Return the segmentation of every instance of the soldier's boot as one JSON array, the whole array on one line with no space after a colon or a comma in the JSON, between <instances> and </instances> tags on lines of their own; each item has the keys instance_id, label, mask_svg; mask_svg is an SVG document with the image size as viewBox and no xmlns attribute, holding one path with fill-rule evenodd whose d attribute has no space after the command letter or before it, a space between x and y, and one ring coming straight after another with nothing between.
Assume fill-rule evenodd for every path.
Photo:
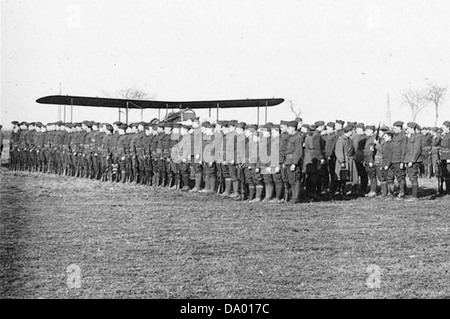
<instances>
[{"instance_id":1,"label":"soldier's boot","mask_svg":"<svg viewBox=\"0 0 450 319\"><path fill-rule=\"evenodd\" d=\"M192 192L199 192L201 190L202 174L203 173L195 173L195 185L193 189L189 191Z\"/></svg>"},{"instance_id":2,"label":"soldier's boot","mask_svg":"<svg viewBox=\"0 0 450 319\"><path fill-rule=\"evenodd\" d=\"M154 181L153 186L157 188L158 187L160 187L160 173L156 173L154 177L155 178Z\"/></svg>"},{"instance_id":3,"label":"soldier's boot","mask_svg":"<svg viewBox=\"0 0 450 319\"><path fill-rule=\"evenodd\" d=\"M450 195L450 179L446 179L448 180L445 180L446 188L446 194L449 195Z\"/></svg>"},{"instance_id":4,"label":"soldier's boot","mask_svg":"<svg viewBox=\"0 0 450 319\"><path fill-rule=\"evenodd\" d=\"M230 195L232 185L232 181L231 178L226 178L225 181L225 191L221 194L220 195L220 196L225 197L229 197Z\"/></svg>"},{"instance_id":5,"label":"soldier's boot","mask_svg":"<svg viewBox=\"0 0 450 319\"><path fill-rule=\"evenodd\" d=\"M210 188L210 176L206 175L205 178L204 183L205 181L205 186L203 190L200 191L200 193L208 193Z\"/></svg>"},{"instance_id":6,"label":"soldier's boot","mask_svg":"<svg viewBox=\"0 0 450 319\"><path fill-rule=\"evenodd\" d=\"M412 184L412 197L416 199L418 198L418 194L419 186L417 181L413 183Z\"/></svg>"},{"instance_id":7,"label":"soldier's boot","mask_svg":"<svg viewBox=\"0 0 450 319\"><path fill-rule=\"evenodd\" d=\"M121 174L120 183L126 183L127 176L126 171L127 170L121 170Z\"/></svg>"},{"instance_id":8,"label":"soldier's boot","mask_svg":"<svg viewBox=\"0 0 450 319\"><path fill-rule=\"evenodd\" d=\"M254 199L249 202L252 203L257 203L262 201L262 197L264 189L264 186L260 185L257 185L256 188L256 195Z\"/></svg>"},{"instance_id":9,"label":"soldier's boot","mask_svg":"<svg viewBox=\"0 0 450 319\"><path fill-rule=\"evenodd\" d=\"M283 184L281 183L276 183L275 186L275 196L271 201L270 199L269 203L280 203L278 202L282 201L283 189Z\"/></svg>"},{"instance_id":10,"label":"soldier's boot","mask_svg":"<svg viewBox=\"0 0 450 319\"><path fill-rule=\"evenodd\" d=\"M187 172L183 172L182 175L183 188L181 190L185 192L189 191L190 190L189 183L189 173Z\"/></svg>"},{"instance_id":11,"label":"soldier's boot","mask_svg":"<svg viewBox=\"0 0 450 319\"><path fill-rule=\"evenodd\" d=\"M271 200L273 196L274 190L274 185L271 183L267 184L266 183L265 191L266 189L265 198L264 197L263 202L271 202Z\"/></svg>"},{"instance_id":12,"label":"soldier's boot","mask_svg":"<svg viewBox=\"0 0 450 319\"><path fill-rule=\"evenodd\" d=\"M239 186L240 182L238 181L234 181L232 182L233 188L233 192L230 196L230 198L235 199L240 199L241 197L240 193L239 192Z\"/></svg>"},{"instance_id":13,"label":"soldier's boot","mask_svg":"<svg viewBox=\"0 0 450 319\"><path fill-rule=\"evenodd\" d=\"M381 185L381 196L384 198L386 198L388 194L388 186L386 182L382 182Z\"/></svg>"},{"instance_id":14,"label":"soldier's boot","mask_svg":"<svg viewBox=\"0 0 450 319\"><path fill-rule=\"evenodd\" d=\"M389 183L387 184L388 190L388 197L393 198L394 196L394 191L395 187L394 183Z\"/></svg>"},{"instance_id":15,"label":"soldier's boot","mask_svg":"<svg viewBox=\"0 0 450 319\"><path fill-rule=\"evenodd\" d=\"M175 175L173 178L174 183L172 187L170 187L170 190L176 190L178 189L179 179L178 175Z\"/></svg>"},{"instance_id":16,"label":"soldier's boot","mask_svg":"<svg viewBox=\"0 0 450 319\"><path fill-rule=\"evenodd\" d=\"M377 184L376 179L373 179L372 177L370 184L370 190L369 194L365 195L370 198L376 197L377 193Z\"/></svg>"},{"instance_id":17,"label":"soldier's boot","mask_svg":"<svg viewBox=\"0 0 450 319\"><path fill-rule=\"evenodd\" d=\"M401 180L399 184L399 190L400 188L398 196L399 199L403 199L405 196L406 181L405 180Z\"/></svg>"},{"instance_id":18,"label":"soldier's boot","mask_svg":"<svg viewBox=\"0 0 450 319\"><path fill-rule=\"evenodd\" d=\"M216 184L217 180L216 175L210 175L209 178L209 188L207 192L206 193L208 194L215 193L216 188Z\"/></svg>"},{"instance_id":19,"label":"soldier's boot","mask_svg":"<svg viewBox=\"0 0 450 319\"><path fill-rule=\"evenodd\" d=\"M283 202L287 203L288 202L290 201L291 197L291 188L289 184L285 184L284 191L284 195Z\"/></svg>"},{"instance_id":20,"label":"soldier's boot","mask_svg":"<svg viewBox=\"0 0 450 319\"><path fill-rule=\"evenodd\" d=\"M133 180L136 185L139 184L140 184L140 179L142 178L140 173L138 173L135 171L136 173L134 175L134 180Z\"/></svg>"},{"instance_id":21,"label":"soldier's boot","mask_svg":"<svg viewBox=\"0 0 450 319\"><path fill-rule=\"evenodd\" d=\"M294 185L294 187L292 189L292 202L295 204L300 203L301 184L300 182L296 182Z\"/></svg>"},{"instance_id":22,"label":"soldier's boot","mask_svg":"<svg viewBox=\"0 0 450 319\"><path fill-rule=\"evenodd\" d=\"M256 191L256 187L252 184L248 184L248 188L249 192L247 201L251 202L255 197Z\"/></svg>"}]
</instances>

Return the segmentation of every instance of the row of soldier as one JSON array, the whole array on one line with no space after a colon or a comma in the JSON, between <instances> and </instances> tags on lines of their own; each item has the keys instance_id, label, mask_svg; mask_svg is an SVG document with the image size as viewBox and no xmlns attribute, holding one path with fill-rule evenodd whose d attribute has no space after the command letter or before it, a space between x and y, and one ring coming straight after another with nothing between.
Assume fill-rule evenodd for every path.
<instances>
[{"instance_id":1,"label":"row of soldier","mask_svg":"<svg viewBox=\"0 0 450 319\"><path fill-rule=\"evenodd\" d=\"M303 124L302 120L283 121L278 125L271 123L260 126L234 121L205 122L201 124L198 118L188 124L168 123L153 124L141 122L128 125L118 122L112 124L86 121L82 123L38 123L14 122L10 145L11 169L40 172L123 183L127 182L194 192L217 193L224 197L255 202L293 202L362 196L392 198L404 198L407 193L407 176L411 184L410 200L418 199L418 178L422 173L427 177L435 176L438 181L438 194L450 193L450 122L446 121L441 128L422 128L415 123L396 122L391 128L340 121L327 123L319 121L312 125ZM263 142L271 160L264 162L250 154L253 144L257 149L262 148ZM240 157L236 140L244 141L244 149ZM211 156L204 156L208 145Z\"/></svg>"}]
</instances>

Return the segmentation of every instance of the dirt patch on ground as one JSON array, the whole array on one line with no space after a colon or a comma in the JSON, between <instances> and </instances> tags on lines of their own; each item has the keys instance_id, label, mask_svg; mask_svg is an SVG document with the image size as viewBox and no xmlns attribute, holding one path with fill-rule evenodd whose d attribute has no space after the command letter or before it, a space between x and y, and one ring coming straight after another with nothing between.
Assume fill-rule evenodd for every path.
<instances>
[{"instance_id":1,"label":"dirt patch on ground","mask_svg":"<svg viewBox=\"0 0 450 319\"><path fill-rule=\"evenodd\" d=\"M450 298L450 198L426 199L413 203L394 200L362 199L351 201L289 205L251 204L222 199L212 195L191 194L131 185L111 184L36 173L18 173L1 170L0 260L0 297L7 298L383 298ZM68 287L72 273L66 271L71 264L80 268L81 288Z\"/></svg>"}]
</instances>

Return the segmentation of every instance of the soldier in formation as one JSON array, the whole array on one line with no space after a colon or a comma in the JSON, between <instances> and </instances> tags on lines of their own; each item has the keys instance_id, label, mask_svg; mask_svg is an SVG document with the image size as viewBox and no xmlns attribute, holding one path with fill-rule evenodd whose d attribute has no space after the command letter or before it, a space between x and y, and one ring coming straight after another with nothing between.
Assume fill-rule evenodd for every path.
<instances>
[{"instance_id":1,"label":"soldier in formation","mask_svg":"<svg viewBox=\"0 0 450 319\"><path fill-rule=\"evenodd\" d=\"M416 200L419 196L419 176L436 177L438 181L437 195L450 194L450 121L445 121L441 128L421 128L417 123L396 121L391 128L337 120L326 124L322 120L309 125L298 119L294 121L283 121L278 125L270 123L260 126L237 121L199 122L198 118L188 123L164 123L154 124L142 122L129 125L118 122L112 124L87 121L80 123L40 123L12 122L13 128L10 139L10 169L17 171L41 172L114 183L131 183L208 194L214 193L226 198L253 202L281 203L356 198L360 196L404 199L408 193L408 200ZM412 188L407 190L407 177Z\"/></svg>"}]
</instances>

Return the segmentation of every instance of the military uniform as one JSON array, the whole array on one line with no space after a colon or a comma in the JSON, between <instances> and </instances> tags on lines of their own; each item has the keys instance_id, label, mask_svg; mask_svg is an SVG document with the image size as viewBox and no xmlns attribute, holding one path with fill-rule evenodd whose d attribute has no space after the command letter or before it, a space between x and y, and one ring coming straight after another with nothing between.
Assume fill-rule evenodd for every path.
<instances>
[{"instance_id":1,"label":"military uniform","mask_svg":"<svg viewBox=\"0 0 450 319\"><path fill-rule=\"evenodd\" d=\"M418 179L420 170L420 166L422 162L422 138L419 133L412 133L408 134L407 141L406 152L404 158L404 162L407 167L407 174L411 182L412 192L412 198L418 198ZM412 122L408 123L408 127L416 130L417 124Z\"/></svg>"},{"instance_id":2,"label":"military uniform","mask_svg":"<svg viewBox=\"0 0 450 319\"><path fill-rule=\"evenodd\" d=\"M406 151L407 139L404 132L402 131L394 135L393 140L393 148L392 163L391 168L389 172L390 173L388 179L389 183L393 185L396 177L399 184L399 198L404 197L405 193L406 181L406 171L404 165L404 158ZM404 124L401 122L397 122L398 125L393 125L400 127Z\"/></svg>"},{"instance_id":3,"label":"military uniform","mask_svg":"<svg viewBox=\"0 0 450 319\"><path fill-rule=\"evenodd\" d=\"M446 133L442 138L440 145L440 156L441 170L442 178L445 182L446 186L446 192L449 196L450 194L450 133ZM450 128L450 122L446 121L443 125L449 128Z\"/></svg>"},{"instance_id":4,"label":"military uniform","mask_svg":"<svg viewBox=\"0 0 450 319\"><path fill-rule=\"evenodd\" d=\"M303 139L300 132L296 132L290 136L288 142L286 150L285 163L285 175L287 176L288 184L286 190L285 190L288 195L291 190L292 192L292 199L294 203L299 201L300 193L300 179L302 170L303 148ZM294 123L289 122L288 126L294 126Z\"/></svg>"}]
</instances>

